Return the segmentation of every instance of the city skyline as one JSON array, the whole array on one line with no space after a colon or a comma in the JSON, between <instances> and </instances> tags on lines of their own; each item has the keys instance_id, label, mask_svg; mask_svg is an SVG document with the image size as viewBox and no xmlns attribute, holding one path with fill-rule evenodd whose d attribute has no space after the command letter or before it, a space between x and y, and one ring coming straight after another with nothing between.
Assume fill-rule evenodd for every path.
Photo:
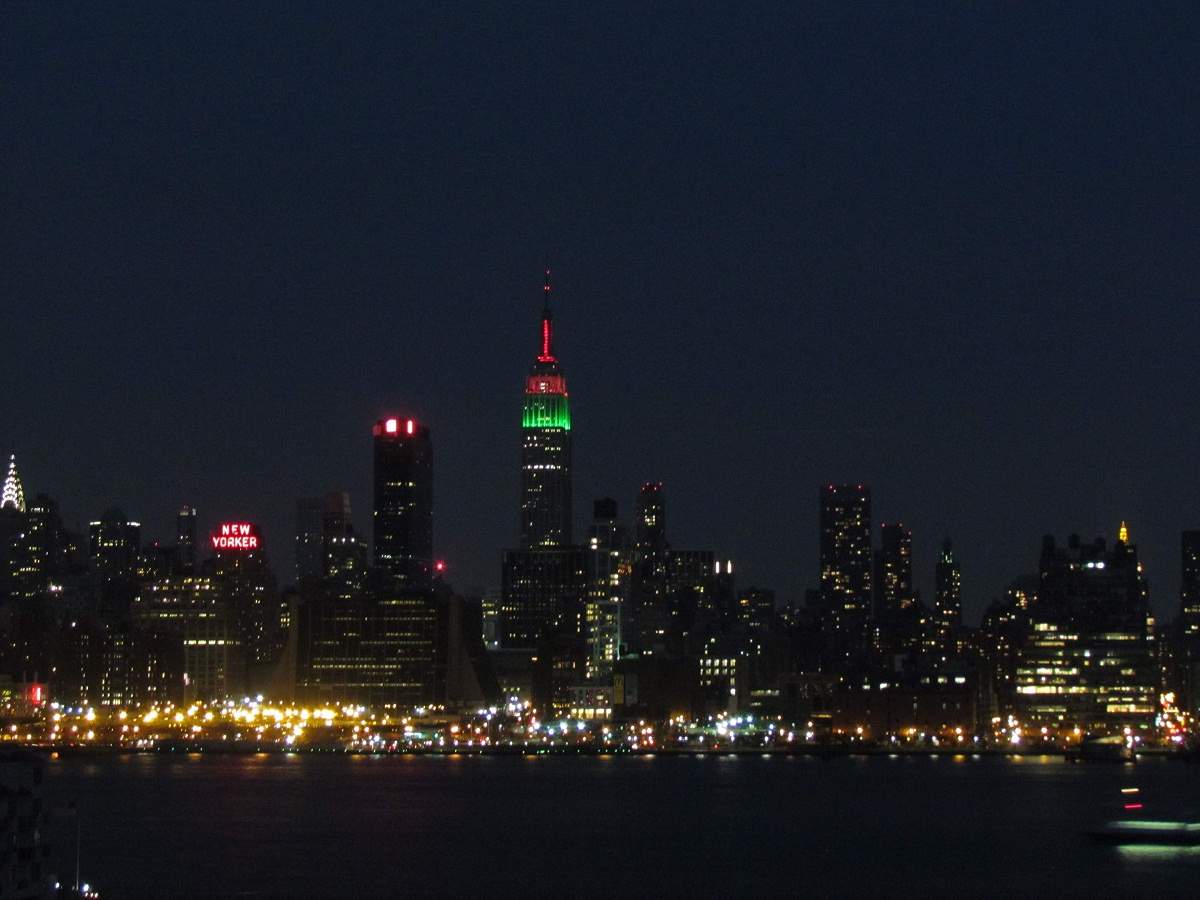
<instances>
[{"instance_id":1,"label":"city skyline","mask_svg":"<svg viewBox=\"0 0 1200 900\"><path fill-rule=\"evenodd\" d=\"M1123 518L1136 531L1158 610L1178 598L1178 531L1200 526L1200 482L1188 477L1200 429L1186 414L1195 385L1186 337L1200 327L1196 303L1194 118L1187 116L1197 64L1172 13L1091 12L1086 30L1068 9L933 17L890 11L792 9L729 19L710 11L613 29L570 9L549 16L425 11L407 19L328 20L303 2L289 12L190 13L195 43L180 44L161 18L137 11L14 13L4 190L11 210L0 231L5 293L0 449L16 453L28 485L59 498L69 522L82 524L116 503L164 538L179 504L194 504L206 520L253 518L274 545L290 533L295 497L349 490L361 535L371 482L362 426L390 414L427 421L438 435L439 546L463 588L493 585L499 548L512 545L516 408L545 259L555 267L559 353L571 369L576 533L593 497L614 496L629 510L641 482L664 481L679 542L719 550L752 579L793 597L817 582L816 485L869 483L877 517L912 529L915 583L928 597L941 540L956 542L969 620L1015 572L1033 567L1040 533L1109 534ZM525 52L559 45L567 33L572 53Z\"/></svg>"}]
</instances>

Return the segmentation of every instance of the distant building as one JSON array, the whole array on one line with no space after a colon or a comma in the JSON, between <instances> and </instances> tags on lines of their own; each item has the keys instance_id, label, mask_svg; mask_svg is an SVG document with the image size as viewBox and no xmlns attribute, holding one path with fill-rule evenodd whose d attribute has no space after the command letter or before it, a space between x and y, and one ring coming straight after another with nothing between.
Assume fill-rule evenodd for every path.
<instances>
[{"instance_id":1,"label":"distant building","mask_svg":"<svg viewBox=\"0 0 1200 900\"><path fill-rule=\"evenodd\" d=\"M373 428L374 444L374 469L373 554L374 564L407 584L424 585L430 581L433 564L433 453L429 428L413 419L388 418L377 422Z\"/></svg>"},{"instance_id":2,"label":"distant building","mask_svg":"<svg viewBox=\"0 0 1200 900\"><path fill-rule=\"evenodd\" d=\"M269 682L272 668L283 646L284 638L280 619L281 609L275 580L266 554L261 532L256 524L244 522L228 522L218 524L210 539L216 555L209 561L204 574L211 575L229 612L234 635L240 646L246 670L230 681L245 683L247 691L257 692Z\"/></svg>"},{"instance_id":3,"label":"distant building","mask_svg":"<svg viewBox=\"0 0 1200 900\"><path fill-rule=\"evenodd\" d=\"M142 586L133 606L135 621L145 631L174 636L179 648L178 681L170 686L179 693L165 698L176 702L210 701L239 696L245 691L243 645L234 626L233 612L215 577L194 575L174 575Z\"/></svg>"},{"instance_id":4,"label":"distant building","mask_svg":"<svg viewBox=\"0 0 1200 900\"><path fill-rule=\"evenodd\" d=\"M553 347L553 316L549 305L551 288L547 270L540 330L539 350L525 382L521 428L520 549L506 550L502 557L500 606L494 617L501 648L526 650L542 646L562 635L578 652L570 668L587 668L582 664L589 562L588 550L572 545L571 413L565 377Z\"/></svg>"},{"instance_id":5,"label":"distant building","mask_svg":"<svg viewBox=\"0 0 1200 900\"><path fill-rule=\"evenodd\" d=\"M497 702L499 693L482 646L479 603L456 595L438 586L418 588L387 578L352 596L338 598L309 583L300 588L304 595L297 609L297 695L310 702L358 704L406 710L439 703L454 708L473 708Z\"/></svg>"},{"instance_id":6,"label":"distant building","mask_svg":"<svg viewBox=\"0 0 1200 900\"><path fill-rule=\"evenodd\" d=\"M1117 733L1126 726L1145 732L1152 727L1158 708L1159 679L1148 590L1134 544L1119 539L1110 549L1102 538L1086 545L1073 535L1065 548L1057 545L1050 535L1044 539L1039 569L1040 581L1036 597L1028 604L1025 642L1016 654L1015 685L1018 716L1023 725L1054 730L1077 727L1091 733Z\"/></svg>"},{"instance_id":7,"label":"distant building","mask_svg":"<svg viewBox=\"0 0 1200 900\"><path fill-rule=\"evenodd\" d=\"M914 601L912 566L912 532L901 523L881 523L881 545L876 554L876 567L874 585L876 599L875 614L880 616L909 607Z\"/></svg>"},{"instance_id":8,"label":"distant building","mask_svg":"<svg viewBox=\"0 0 1200 900\"><path fill-rule=\"evenodd\" d=\"M128 520L122 511L114 508L106 512L102 518L89 524L89 567L104 580L124 578L132 579L136 574L141 546L140 541L140 523Z\"/></svg>"},{"instance_id":9,"label":"distant building","mask_svg":"<svg viewBox=\"0 0 1200 900\"><path fill-rule=\"evenodd\" d=\"M935 569L934 617L936 640L936 650L943 662L957 655L956 636L962 628L961 570L950 540L945 539Z\"/></svg>"},{"instance_id":10,"label":"distant building","mask_svg":"<svg viewBox=\"0 0 1200 900\"><path fill-rule=\"evenodd\" d=\"M819 502L820 558L820 612L824 615L834 664L840 666L861 662L866 652L872 597L871 499L869 487L859 484L829 485L821 487Z\"/></svg>"},{"instance_id":11,"label":"distant building","mask_svg":"<svg viewBox=\"0 0 1200 900\"><path fill-rule=\"evenodd\" d=\"M194 507L184 505L179 511L176 517L176 534L175 551L176 573L186 575L192 574L196 571L198 542L198 514Z\"/></svg>"},{"instance_id":12,"label":"distant building","mask_svg":"<svg viewBox=\"0 0 1200 900\"><path fill-rule=\"evenodd\" d=\"M765 632L771 629L776 613L776 596L774 591L752 587L738 593L738 624L749 631L758 632Z\"/></svg>"},{"instance_id":13,"label":"distant building","mask_svg":"<svg viewBox=\"0 0 1200 900\"><path fill-rule=\"evenodd\" d=\"M506 649L535 648L547 636L561 633L583 638L584 600L588 590L588 552L583 548L510 550L503 553L501 599L499 614L500 645Z\"/></svg>"},{"instance_id":14,"label":"distant building","mask_svg":"<svg viewBox=\"0 0 1200 900\"><path fill-rule=\"evenodd\" d=\"M1181 598L1180 615L1183 630L1186 635L1200 635L1200 530L1189 530L1182 532Z\"/></svg>"},{"instance_id":15,"label":"distant building","mask_svg":"<svg viewBox=\"0 0 1200 900\"><path fill-rule=\"evenodd\" d=\"M525 549L556 548L572 545L572 497L571 414L566 380L553 348L553 316L549 304L551 288L548 272L544 289L545 304L541 320L539 351L526 379L522 418L520 546Z\"/></svg>"},{"instance_id":16,"label":"distant building","mask_svg":"<svg viewBox=\"0 0 1200 900\"><path fill-rule=\"evenodd\" d=\"M619 523L617 502L610 498L595 500L593 519L588 531L587 556L587 587L585 605L585 631L588 650L587 679L592 680L611 679L612 667L621 654L623 614L627 603L630 578L632 570L628 530Z\"/></svg>"},{"instance_id":17,"label":"distant building","mask_svg":"<svg viewBox=\"0 0 1200 900\"><path fill-rule=\"evenodd\" d=\"M661 647L665 642L670 618L669 599L669 548L666 529L666 499L662 482L647 482L641 486L636 500L634 548L629 621L626 636L633 650L653 651L656 645Z\"/></svg>"},{"instance_id":18,"label":"distant building","mask_svg":"<svg viewBox=\"0 0 1200 900\"><path fill-rule=\"evenodd\" d=\"M435 702L439 680L445 678L438 656L438 615L436 598L430 589L390 581L374 589L350 598L332 598L311 585L300 589L311 593L298 605L297 642L297 692L300 697L313 702L355 703L369 706L409 708Z\"/></svg>"},{"instance_id":19,"label":"distant building","mask_svg":"<svg viewBox=\"0 0 1200 900\"><path fill-rule=\"evenodd\" d=\"M325 501L324 497L305 497L297 500L296 510L295 549L296 578L298 583L319 581L324 576L324 519Z\"/></svg>"}]
</instances>

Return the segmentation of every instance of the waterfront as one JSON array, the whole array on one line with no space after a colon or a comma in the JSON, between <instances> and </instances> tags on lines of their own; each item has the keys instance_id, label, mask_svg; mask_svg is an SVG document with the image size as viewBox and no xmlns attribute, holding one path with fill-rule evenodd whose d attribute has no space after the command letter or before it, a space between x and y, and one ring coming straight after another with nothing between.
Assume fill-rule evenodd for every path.
<instances>
[{"instance_id":1,"label":"waterfront","mask_svg":"<svg viewBox=\"0 0 1200 900\"><path fill-rule=\"evenodd\" d=\"M711 895L766 892L826 896L1071 896L1190 895L1200 874L1200 854L1176 851L1134 852L1093 845L1082 832L1111 813L1120 786L1139 785L1148 805L1172 811L1200 804L1200 782L1193 767L1173 760L1148 760L1135 765L1070 765L1057 758L847 757L825 761L812 757L710 756L480 757L140 754L57 759L46 765L46 798L51 807L79 798L84 875L111 897L296 897L427 896L483 892L496 897L555 891L572 896ZM69 826L54 827L66 869Z\"/></svg>"}]
</instances>

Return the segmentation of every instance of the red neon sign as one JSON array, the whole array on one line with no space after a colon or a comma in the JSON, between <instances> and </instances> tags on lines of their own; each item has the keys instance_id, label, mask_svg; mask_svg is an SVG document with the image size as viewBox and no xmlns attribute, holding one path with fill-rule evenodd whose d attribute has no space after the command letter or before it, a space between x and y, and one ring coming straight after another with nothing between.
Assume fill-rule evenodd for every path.
<instances>
[{"instance_id":1,"label":"red neon sign","mask_svg":"<svg viewBox=\"0 0 1200 900\"><path fill-rule=\"evenodd\" d=\"M216 550L231 550L246 551L259 549L260 541L256 527L250 523L241 522L221 523L216 532L211 535L212 547Z\"/></svg>"}]
</instances>

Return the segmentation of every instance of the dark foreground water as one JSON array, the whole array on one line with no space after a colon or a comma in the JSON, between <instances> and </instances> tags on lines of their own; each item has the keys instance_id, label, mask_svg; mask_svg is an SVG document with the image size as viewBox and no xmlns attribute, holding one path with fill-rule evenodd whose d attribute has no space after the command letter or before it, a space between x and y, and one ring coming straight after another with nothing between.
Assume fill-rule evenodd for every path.
<instances>
[{"instance_id":1,"label":"dark foreground water","mask_svg":"<svg viewBox=\"0 0 1200 900\"><path fill-rule=\"evenodd\" d=\"M1200 807L1200 768L1166 760L1129 765L1072 765L1046 758L844 758L827 761L802 757L580 757L494 758L148 755L50 761L45 787L49 803L80 800L83 873L111 900L126 897L248 897L535 896L553 891L564 897L804 895L850 897L1092 897L1200 895L1200 851L1119 850L1090 843L1082 831L1105 817L1122 786L1139 785L1148 804ZM73 869L73 830L59 828L63 875Z\"/></svg>"}]
</instances>

